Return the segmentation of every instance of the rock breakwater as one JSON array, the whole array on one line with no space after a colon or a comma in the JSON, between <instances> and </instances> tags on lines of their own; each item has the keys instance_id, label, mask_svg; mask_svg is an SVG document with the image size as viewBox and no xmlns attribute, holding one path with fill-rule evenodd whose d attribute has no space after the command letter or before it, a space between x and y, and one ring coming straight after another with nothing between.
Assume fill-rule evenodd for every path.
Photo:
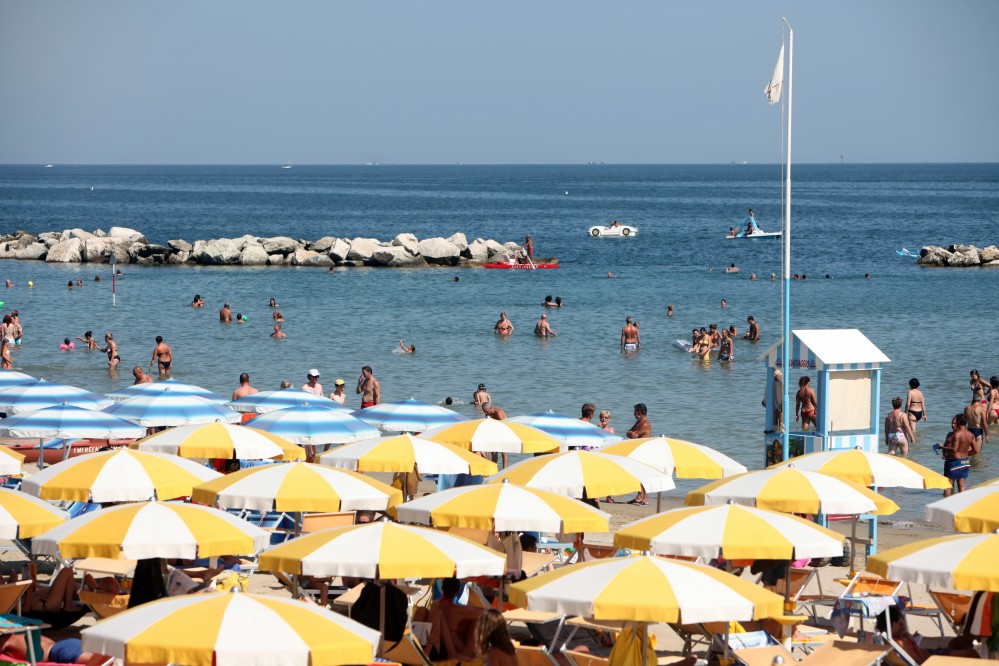
<instances>
[{"instance_id":1,"label":"rock breakwater","mask_svg":"<svg viewBox=\"0 0 999 666\"><path fill-rule=\"evenodd\" d=\"M968 267L991 266L999 266L999 249L994 245L983 248L979 248L973 245L961 244L954 244L947 247L935 246L926 246L922 248L917 263L927 266Z\"/></svg>"},{"instance_id":2,"label":"rock breakwater","mask_svg":"<svg viewBox=\"0 0 999 666\"><path fill-rule=\"evenodd\" d=\"M100 263L164 265L315 266L321 267L338 266L412 267L478 265L500 261L507 255L516 256L523 250L519 244L478 238L469 243L463 233L420 240L414 234L400 234L390 241L359 237L351 239L328 236L312 241L282 237L259 237L248 235L234 238L188 241L179 239L167 241L166 245L149 242L143 233L126 227L112 227L109 231L73 229L36 234L20 231L0 236L0 259L37 260L58 263Z\"/></svg>"}]
</instances>

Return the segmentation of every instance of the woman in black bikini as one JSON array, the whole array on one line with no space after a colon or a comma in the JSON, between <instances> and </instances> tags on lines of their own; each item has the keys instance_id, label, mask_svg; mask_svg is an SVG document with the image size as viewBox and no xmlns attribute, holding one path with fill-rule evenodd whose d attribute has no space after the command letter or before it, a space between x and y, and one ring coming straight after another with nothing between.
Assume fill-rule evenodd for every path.
<instances>
[{"instance_id":1,"label":"woman in black bikini","mask_svg":"<svg viewBox=\"0 0 999 666\"><path fill-rule=\"evenodd\" d=\"M118 347L113 338L113 332L107 332L104 338L107 345L107 347L100 350L107 353L108 359L109 369L113 369L117 367L121 360L118 351Z\"/></svg>"},{"instance_id":2,"label":"woman in black bikini","mask_svg":"<svg viewBox=\"0 0 999 666\"><path fill-rule=\"evenodd\" d=\"M909 380L909 390L906 397L905 411L908 417L914 442L916 437L916 426L918 421L925 421L927 416L925 408L924 397L922 393L919 389L920 383L916 377Z\"/></svg>"}]
</instances>

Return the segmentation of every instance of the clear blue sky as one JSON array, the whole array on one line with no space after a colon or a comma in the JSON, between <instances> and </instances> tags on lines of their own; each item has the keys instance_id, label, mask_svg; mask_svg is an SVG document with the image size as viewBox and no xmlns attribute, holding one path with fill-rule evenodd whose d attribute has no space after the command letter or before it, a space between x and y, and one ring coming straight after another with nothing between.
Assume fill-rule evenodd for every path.
<instances>
[{"instance_id":1,"label":"clear blue sky","mask_svg":"<svg viewBox=\"0 0 999 666\"><path fill-rule=\"evenodd\" d=\"M693 1L473 0L90 0L0 0L0 163L322 163L679 163L774 162L779 160L779 110L767 106L763 93L778 54L782 14L795 27L794 98L794 160L803 162L918 162L999 161L999 2L988 0Z\"/></svg>"}]
</instances>

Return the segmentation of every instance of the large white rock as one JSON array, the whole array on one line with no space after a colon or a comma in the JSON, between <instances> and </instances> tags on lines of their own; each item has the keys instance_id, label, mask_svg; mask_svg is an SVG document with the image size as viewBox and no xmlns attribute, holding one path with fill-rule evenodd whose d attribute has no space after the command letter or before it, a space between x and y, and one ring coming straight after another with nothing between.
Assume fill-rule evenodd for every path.
<instances>
[{"instance_id":1,"label":"large white rock","mask_svg":"<svg viewBox=\"0 0 999 666\"><path fill-rule=\"evenodd\" d=\"M490 255L501 254L507 251L503 245L492 239L487 239L485 242L488 251Z\"/></svg>"},{"instance_id":2,"label":"large white rock","mask_svg":"<svg viewBox=\"0 0 999 666\"><path fill-rule=\"evenodd\" d=\"M196 243L194 252L192 254L193 259L199 264L212 265L220 265L233 264L239 261L240 253L232 239L214 239L206 241L200 248L200 254L198 244Z\"/></svg>"},{"instance_id":3,"label":"large white rock","mask_svg":"<svg viewBox=\"0 0 999 666\"><path fill-rule=\"evenodd\" d=\"M118 240L127 240L133 242L147 242L146 237L140 232L134 229L123 227L113 227L107 232L107 237Z\"/></svg>"},{"instance_id":4,"label":"large white rock","mask_svg":"<svg viewBox=\"0 0 999 666\"><path fill-rule=\"evenodd\" d=\"M190 252L182 250L177 250L167 256L166 264L183 264L188 262L190 258Z\"/></svg>"},{"instance_id":5,"label":"large white rock","mask_svg":"<svg viewBox=\"0 0 999 666\"><path fill-rule=\"evenodd\" d=\"M429 264L452 265L456 264L460 256L460 252L456 246L444 238L437 237L425 239L419 242L418 247L418 254L424 258Z\"/></svg>"},{"instance_id":6,"label":"large white rock","mask_svg":"<svg viewBox=\"0 0 999 666\"><path fill-rule=\"evenodd\" d=\"M14 258L24 260L38 260L44 258L48 252L48 248L44 243L36 242L24 247L14 250Z\"/></svg>"},{"instance_id":7,"label":"large white rock","mask_svg":"<svg viewBox=\"0 0 999 666\"><path fill-rule=\"evenodd\" d=\"M347 240L338 237L327 252L328 256L335 262L342 261L346 259L349 253L351 245Z\"/></svg>"},{"instance_id":8,"label":"large white rock","mask_svg":"<svg viewBox=\"0 0 999 666\"><path fill-rule=\"evenodd\" d=\"M278 254L274 254L268 255L268 265L285 265L290 261L291 257L290 255L286 256L287 255Z\"/></svg>"},{"instance_id":9,"label":"large white rock","mask_svg":"<svg viewBox=\"0 0 999 666\"><path fill-rule=\"evenodd\" d=\"M307 266L329 266L334 263L327 255L312 250L298 249L293 253L291 261L292 265Z\"/></svg>"},{"instance_id":10,"label":"large white rock","mask_svg":"<svg viewBox=\"0 0 999 666\"><path fill-rule=\"evenodd\" d=\"M464 253L468 248L468 243L465 234L461 232L457 232L446 239L458 248L459 253Z\"/></svg>"},{"instance_id":11,"label":"large white rock","mask_svg":"<svg viewBox=\"0 0 999 666\"><path fill-rule=\"evenodd\" d=\"M484 263L487 259L489 255L488 245L482 238L478 238L468 246L470 263Z\"/></svg>"},{"instance_id":12,"label":"large white rock","mask_svg":"<svg viewBox=\"0 0 999 666\"><path fill-rule=\"evenodd\" d=\"M62 234L62 239L67 240L73 238L84 240L91 238L97 238L97 236L82 229L74 228L75 229L64 230Z\"/></svg>"},{"instance_id":13,"label":"large white rock","mask_svg":"<svg viewBox=\"0 0 999 666\"><path fill-rule=\"evenodd\" d=\"M285 255L293 252L298 249L298 245L296 241L288 237L271 237L262 239L262 245L264 250L269 254L281 254Z\"/></svg>"},{"instance_id":14,"label":"large white rock","mask_svg":"<svg viewBox=\"0 0 999 666\"><path fill-rule=\"evenodd\" d=\"M111 244L108 237L93 237L85 240L82 255L82 260L91 263L105 263L109 260Z\"/></svg>"},{"instance_id":15,"label":"large white rock","mask_svg":"<svg viewBox=\"0 0 999 666\"><path fill-rule=\"evenodd\" d=\"M411 233L404 233L396 236L392 243L393 246L399 246L404 248L409 254L414 255L418 254L418 245L419 241L415 235Z\"/></svg>"},{"instance_id":16,"label":"large white rock","mask_svg":"<svg viewBox=\"0 0 999 666\"><path fill-rule=\"evenodd\" d=\"M249 245L259 245L260 243L258 238L249 234L247 234L237 238L232 239L237 248L241 251Z\"/></svg>"},{"instance_id":17,"label":"large white rock","mask_svg":"<svg viewBox=\"0 0 999 666\"><path fill-rule=\"evenodd\" d=\"M81 262L83 250L83 241L76 237L69 237L49 248L46 257L46 262L71 263L76 263Z\"/></svg>"},{"instance_id":18,"label":"large white rock","mask_svg":"<svg viewBox=\"0 0 999 666\"><path fill-rule=\"evenodd\" d=\"M175 239L171 240L168 240L167 244L171 248L177 251L184 251L189 253L193 251L193 245L189 242L185 240L181 239Z\"/></svg>"},{"instance_id":19,"label":"large white rock","mask_svg":"<svg viewBox=\"0 0 999 666\"><path fill-rule=\"evenodd\" d=\"M966 251L956 252L948 258L948 265L955 267L968 267L979 266L981 262L977 248L972 247Z\"/></svg>"},{"instance_id":20,"label":"large white rock","mask_svg":"<svg viewBox=\"0 0 999 666\"><path fill-rule=\"evenodd\" d=\"M134 257L138 257L138 252L145 245L141 243L128 244L124 242L122 243L115 243L110 246L108 261L112 261L116 264L126 264L131 262L133 257L132 252L132 246L136 248Z\"/></svg>"},{"instance_id":21,"label":"large white rock","mask_svg":"<svg viewBox=\"0 0 999 666\"><path fill-rule=\"evenodd\" d=\"M325 236L314 242L307 245L307 249L322 253L328 253L338 239L329 236Z\"/></svg>"},{"instance_id":22,"label":"large white rock","mask_svg":"<svg viewBox=\"0 0 999 666\"><path fill-rule=\"evenodd\" d=\"M22 249L30 246L39 241L33 235L26 233L19 235L15 242L18 247Z\"/></svg>"},{"instance_id":23,"label":"large white rock","mask_svg":"<svg viewBox=\"0 0 999 666\"><path fill-rule=\"evenodd\" d=\"M979 252L980 259L983 264L999 260L999 249L994 245L981 249Z\"/></svg>"},{"instance_id":24,"label":"large white rock","mask_svg":"<svg viewBox=\"0 0 999 666\"><path fill-rule=\"evenodd\" d=\"M374 266L397 267L423 267L427 266L427 262L421 257L415 256L409 252L402 246L381 247L372 254L368 264Z\"/></svg>"},{"instance_id":25,"label":"large white rock","mask_svg":"<svg viewBox=\"0 0 999 666\"><path fill-rule=\"evenodd\" d=\"M268 264L269 256L267 252L258 244L246 244L241 251L239 259L239 264L246 266L263 266Z\"/></svg>"},{"instance_id":26,"label":"large white rock","mask_svg":"<svg viewBox=\"0 0 999 666\"><path fill-rule=\"evenodd\" d=\"M383 246L378 239L357 237L351 241L350 248L346 259L367 262L375 251Z\"/></svg>"}]
</instances>

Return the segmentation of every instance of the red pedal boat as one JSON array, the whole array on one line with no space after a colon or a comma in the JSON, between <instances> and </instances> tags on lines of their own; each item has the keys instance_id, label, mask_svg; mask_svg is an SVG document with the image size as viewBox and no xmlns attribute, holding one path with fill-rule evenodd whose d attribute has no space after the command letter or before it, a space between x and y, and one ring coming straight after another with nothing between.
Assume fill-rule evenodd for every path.
<instances>
[{"instance_id":1,"label":"red pedal boat","mask_svg":"<svg viewBox=\"0 0 999 666\"><path fill-rule=\"evenodd\" d=\"M558 258L546 258L537 263L529 260L525 263L520 263L510 260L492 263L486 263L482 265L486 269L512 269L525 270L548 269L555 269L559 268Z\"/></svg>"}]
</instances>

